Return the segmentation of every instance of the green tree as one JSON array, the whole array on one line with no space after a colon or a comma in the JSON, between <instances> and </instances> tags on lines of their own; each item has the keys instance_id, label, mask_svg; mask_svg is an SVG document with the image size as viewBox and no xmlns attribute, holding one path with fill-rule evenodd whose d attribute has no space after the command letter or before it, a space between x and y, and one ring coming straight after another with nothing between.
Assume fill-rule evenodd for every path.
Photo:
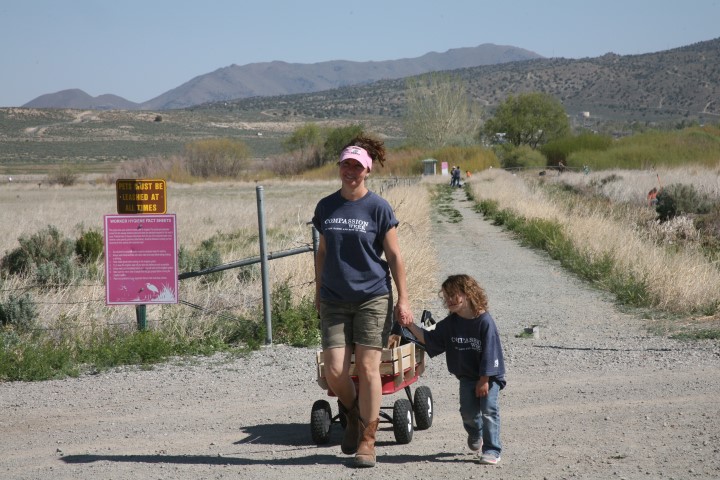
<instances>
[{"instance_id":1,"label":"green tree","mask_svg":"<svg viewBox=\"0 0 720 480\"><path fill-rule=\"evenodd\" d=\"M561 103L553 97L547 94L538 92L532 92L509 97L498 106L494 116L486 122L482 132L486 139L494 140L498 134L504 134L505 140L516 146L525 145L536 148L551 140L565 136L569 133L570 128L567 115Z\"/></svg>"},{"instance_id":2,"label":"green tree","mask_svg":"<svg viewBox=\"0 0 720 480\"><path fill-rule=\"evenodd\" d=\"M364 126L360 124L355 124L336 128L329 130L324 144L323 159L323 163L329 163L337 161L339 155L343 147L351 141L355 137L363 133L364 129Z\"/></svg>"},{"instance_id":3,"label":"green tree","mask_svg":"<svg viewBox=\"0 0 720 480\"><path fill-rule=\"evenodd\" d=\"M409 143L416 146L430 148L440 148L450 145L470 144L480 122L480 108L470 97L466 84L460 78L438 73L432 73L407 79L405 92L406 104L405 130Z\"/></svg>"},{"instance_id":4,"label":"green tree","mask_svg":"<svg viewBox=\"0 0 720 480\"><path fill-rule=\"evenodd\" d=\"M295 153L299 156L297 159L300 164L315 167L321 166L322 162L323 146L323 133L320 127L314 123L307 123L295 129L293 133L284 143L284 147L286 151Z\"/></svg>"}]
</instances>

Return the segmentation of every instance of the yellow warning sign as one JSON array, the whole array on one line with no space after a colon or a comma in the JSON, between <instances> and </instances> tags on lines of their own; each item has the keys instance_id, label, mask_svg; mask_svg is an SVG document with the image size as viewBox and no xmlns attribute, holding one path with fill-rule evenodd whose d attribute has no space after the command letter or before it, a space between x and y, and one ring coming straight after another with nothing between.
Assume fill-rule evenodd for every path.
<instances>
[{"instance_id":1,"label":"yellow warning sign","mask_svg":"<svg viewBox=\"0 0 720 480\"><path fill-rule=\"evenodd\" d=\"M164 179L116 179L117 203L117 214L166 214L166 183Z\"/></svg>"}]
</instances>

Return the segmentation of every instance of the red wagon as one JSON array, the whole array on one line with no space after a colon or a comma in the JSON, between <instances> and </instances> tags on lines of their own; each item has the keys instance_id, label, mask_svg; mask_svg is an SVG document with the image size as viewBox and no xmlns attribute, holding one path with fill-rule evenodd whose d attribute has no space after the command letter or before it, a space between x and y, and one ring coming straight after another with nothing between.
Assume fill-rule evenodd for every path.
<instances>
[{"instance_id":1,"label":"red wagon","mask_svg":"<svg viewBox=\"0 0 720 480\"><path fill-rule=\"evenodd\" d=\"M396 399L392 407L381 407L380 416L381 423L392 423L396 441L401 444L408 444L412 439L414 430L423 430L431 427L433 419L433 401L430 388L426 386L416 388L413 396L410 386L415 383L422 374L425 367L425 350L412 342L383 349L380 368L383 395L389 395L404 389L407 398ZM339 414L333 415L330 403L326 400L318 400L312 405L311 418L311 431L313 441L317 444L327 443L330 439L330 431L333 424L338 422L345 428L345 417ZM329 388L324 375L324 364L323 351L318 351L317 356L317 380L320 387L328 391L328 396L336 396ZM358 380L354 373L354 354L350 372L357 388ZM386 412L392 409L392 414Z\"/></svg>"}]
</instances>

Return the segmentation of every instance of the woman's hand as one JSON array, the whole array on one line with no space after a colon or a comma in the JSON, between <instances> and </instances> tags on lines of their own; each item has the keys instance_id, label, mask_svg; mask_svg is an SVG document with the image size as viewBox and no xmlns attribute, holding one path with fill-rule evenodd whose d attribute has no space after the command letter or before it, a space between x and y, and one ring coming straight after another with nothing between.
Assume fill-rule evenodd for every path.
<instances>
[{"instance_id":1,"label":"woman's hand","mask_svg":"<svg viewBox=\"0 0 720 480\"><path fill-rule=\"evenodd\" d=\"M399 324L403 326L407 326L414 323L414 320L412 311L407 303L398 302L395 306L394 311L394 315L396 320Z\"/></svg>"}]
</instances>

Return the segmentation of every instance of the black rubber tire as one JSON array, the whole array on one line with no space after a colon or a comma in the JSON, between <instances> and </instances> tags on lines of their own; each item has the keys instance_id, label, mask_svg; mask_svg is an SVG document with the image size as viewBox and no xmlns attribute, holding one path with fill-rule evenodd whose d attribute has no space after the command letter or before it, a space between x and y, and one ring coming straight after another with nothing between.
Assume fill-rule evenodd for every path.
<instances>
[{"instance_id":1,"label":"black rubber tire","mask_svg":"<svg viewBox=\"0 0 720 480\"><path fill-rule=\"evenodd\" d=\"M426 386L420 386L415 390L413 407L415 418L416 430L424 430L428 429L432 426L434 414L434 407L432 394L430 388Z\"/></svg>"},{"instance_id":2,"label":"black rubber tire","mask_svg":"<svg viewBox=\"0 0 720 480\"><path fill-rule=\"evenodd\" d=\"M414 430L413 425L413 414L411 402L407 399L403 398L398 400L394 403L393 410L393 428L396 441L400 444L407 444L411 442Z\"/></svg>"},{"instance_id":3,"label":"black rubber tire","mask_svg":"<svg viewBox=\"0 0 720 480\"><path fill-rule=\"evenodd\" d=\"M332 422L332 413L330 405L326 400L317 400L312 407L310 425L311 423L311 433L313 442L317 444L325 444L329 442L330 438L330 430Z\"/></svg>"},{"instance_id":4,"label":"black rubber tire","mask_svg":"<svg viewBox=\"0 0 720 480\"><path fill-rule=\"evenodd\" d=\"M347 420L346 416L341 413L340 405L341 405L340 401L338 399L338 411L340 412L338 416L338 419L343 429L347 428Z\"/></svg>"}]
</instances>

